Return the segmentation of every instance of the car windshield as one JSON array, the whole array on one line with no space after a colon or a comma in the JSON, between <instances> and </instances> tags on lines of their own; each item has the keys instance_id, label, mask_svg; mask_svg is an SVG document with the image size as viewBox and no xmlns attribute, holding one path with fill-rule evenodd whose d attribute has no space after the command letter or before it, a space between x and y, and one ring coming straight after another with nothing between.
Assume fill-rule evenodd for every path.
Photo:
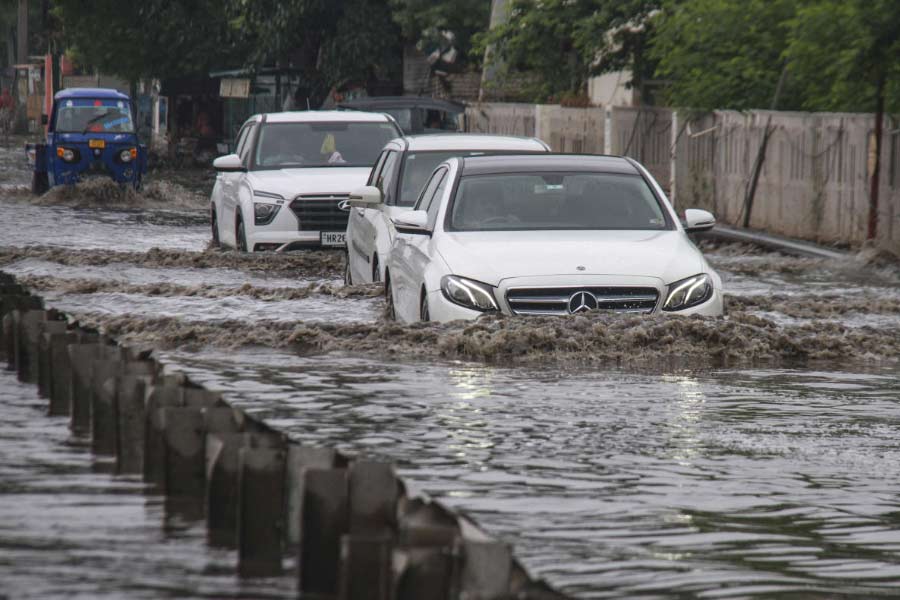
<instances>
[{"instance_id":1,"label":"car windshield","mask_svg":"<svg viewBox=\"0 0 900 600\"><path fill-rule=\"evenodd\" d=\"M454 151L429 151L411 152L407 154L403 167L400 191L397 206L413 206L424 185L437 166L450 158L457 157L521 154L534 153L526 151L503 151L458 150Z\"/></svg>"},{"instance_id":2,"label":"car windshield","mask_svg":"<svg viewBox=\"0 0 900 600\"><path fill-rule=\"evenodd\" d=\"M131 115L130 103L124 100L108 99L73 98L61 101L57 109L55 131L61 133L134 133L134 125Z\"/></svg>"},{"instance_id":3,"label":"car windshield","mask_svg":"<svg viewBox=\"0 0 900 600\"><path fill-rule=\"evenodd\" d=\"M461 180L450 210L449 230L459 231L546 230L661 230L670 228L659 202L645 181L637 175L601 173L559 173L518 173L469 176Z\"/></svg>"},{"instance_id":4,"label":"car windshield","mask_svg":"<svg viewBox=\"0 0 900 600\"><path fill-rule=\"evenodd\" d=\"M369 167L373 165L386 142L398 136L399 132L393 124L385 122L324 122L320 123L268 123L261 128L255 156L256 167L263 169L315 167Z\"/></svg>"}]
</instances>

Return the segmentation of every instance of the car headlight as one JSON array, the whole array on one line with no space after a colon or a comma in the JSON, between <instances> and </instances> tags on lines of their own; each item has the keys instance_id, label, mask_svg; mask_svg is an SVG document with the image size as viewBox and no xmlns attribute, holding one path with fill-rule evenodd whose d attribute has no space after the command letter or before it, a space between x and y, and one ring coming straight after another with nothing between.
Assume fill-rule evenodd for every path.
<instances>
[{"instance_id":1,"label":"car headlight","mask_svg":"<svg viewBox=\"0 0 900 600\"><path fill-rule=\"evenodd\" d=\"M274 218L280 209L280 205L265 203L254 203L254 209L255 225L266 225L272 222Z\"/></svg>"},{"instance_id":2,"label":"car headlight","mask_svg":"<svg viewBox=\"0 0 900 600\"><path fill-rule=\"evenodd\" d=\"M494 298L491 286L478 282L453 275L447 275L441 279L441 288L445 297L452 302L467 308L484 312L499 310Z\"/></svg>"},{"instance_id":3,"label":"car headlight","mask_svg":"<svg viewBox=\"0 0 900 600\"><path fill-rule=\"evenodd\" d=\"M119 156L119 160L124 163L132 162L137 156L137 149L135 148L123 149L125 150L120 151Z\"/></svg>"},{"instance_id":4,"label":"car headlight","mask_svg":"<svg viewBox=\"0 0 900 600\"><path fill-rule=\"evenodd\" d=\"M706 301L712 296L713 290L712 282L709 276L705 274L699 274L673 283L669 285L669 291L665 302L663 306L663 310L668 311L677 311L686 309L701 304Z\"/></svg>"}]
</instances>

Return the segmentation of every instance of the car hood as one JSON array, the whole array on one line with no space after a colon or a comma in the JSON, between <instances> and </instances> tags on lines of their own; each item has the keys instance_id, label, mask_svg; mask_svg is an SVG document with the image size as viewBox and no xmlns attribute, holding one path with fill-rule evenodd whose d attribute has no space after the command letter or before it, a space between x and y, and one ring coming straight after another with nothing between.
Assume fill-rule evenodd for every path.
<instances>
[{"instance_id":1,"label":"car hood","mask_svg":"<svg viewBox=\"0 0 900 600\"><path fill-rule=\"evenodd\" d=\"M372 170L368 167L325 167L323 168L301 168L253 171L248 174L248 180L254 190L278 194L288 199L300 194L315 194L319 193L346 194L365 185Z\"/></svg>"},{"instance_id":2,"label":"car hood","mask_svg":"<svg viewBox=\"0 0 900 600\"><path fill-rule=\"evenodd\" d=\"M681 231L668 231L585 231L447 232L442 237L439 252L453 273L495 285L506 279L520 277L566 275L600 275L653 277L665 284L708 270L700 253Z\"/></svg>"}]
</instances>

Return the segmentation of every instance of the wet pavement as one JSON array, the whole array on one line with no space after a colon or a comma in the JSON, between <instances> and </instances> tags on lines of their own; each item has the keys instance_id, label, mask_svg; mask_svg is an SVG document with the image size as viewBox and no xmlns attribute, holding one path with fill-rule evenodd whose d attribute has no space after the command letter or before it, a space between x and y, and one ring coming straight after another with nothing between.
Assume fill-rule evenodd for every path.
<instances>
[{"instance_id":1,"label":"wet pavement","mask_svg":"<svg viewBox=\"0 0 900 600\"><path fill-rule=\"evenodd\" d=\"M510 542L531 571L579 598L900 597L900 449L900 270L859 256L837 262L789 257L738 245L707 246L707 255L725 279L729 315L722 319L595 316L558 319L486 319L473 324L403 326L384 322L377 287L340 287L341 257L335 253L248 257L209 248L204 206L197 191L170 184L104 207L105 189L35 201L9 183L0 194L0 268L18 275L57 307L123 338L162 349L165 360L303 441L334 445L353 452L391 458L419 488L471 514L486 530ZM1 375L0 403L15 419L0 426L0 467L4 473L0 507L4 541L0 562L1 597L57 597L83 583L83 597L96 597L106 568L108 597L258 597L259 588L241 590L230 572L233 556L204 546L200 528L167 526L163 510L138 482L103 474L60 421L43 417L33 390ZM99 532L89 526L108 511ZM169 205L158 189L174 195Z\"/></svg>"}]
</instances>

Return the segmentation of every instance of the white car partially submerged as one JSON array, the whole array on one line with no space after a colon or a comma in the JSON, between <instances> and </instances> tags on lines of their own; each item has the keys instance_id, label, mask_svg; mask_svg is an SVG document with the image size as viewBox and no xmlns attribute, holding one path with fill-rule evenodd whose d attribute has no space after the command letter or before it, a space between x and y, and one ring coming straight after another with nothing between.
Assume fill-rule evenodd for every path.
<instances>
[{"instance_id":1,"label":"white car partially submerged","mask_svg":"<svg viewBox=\"0 0 900 600\"><path fill-rule=\"evenodd\" d=\"M463 158L449 159L435 170L413 209L393 220L398 233L389 253L385 277L385 290L390 312L402 321L471 319L490 312L514 315L564 315L596 310L623 312L721 315L724 307L721 280L686 234L713 228L715 218L707 211L688 209L683 225L658 184L640 164L628 158L598 156L536 155Z\"/></svg>"},{"instance_id":2,"label":"white car partially submerged","mask_svg":"<svg viewBox=\"0 0 900 600\"><path fill-rule=\"evenodd\" d=\"M235 153L217 158L212 164L218 173L211 197L210 214L213 242L247 251L284 250L307 247L344 246L349 208L347 201L350 192L365 184L375 161L386 142L400 135L400 130L391 117L378 113L339 111L305 111L265 114L251 117L242 127L236 139Z\"/></svg>"},{"instance_id":3,"label":"white car partially submerged","mask_svg":"<svg viewBox=\"0 0 900 600\"><path fill-rule=\"evenodd\" d=\"M351 193L351 208L347 231L347 269L345 273L345 284L382 281L387 253L396 234L392 220L413 207L424 184L437 166L449 158L461 156L480 156L505 154L547 153L551 150L543 141L533 138L480 134L432 134L394 139L386 145L373 169L366 186Z\"/></svg>"}]
</instances>

